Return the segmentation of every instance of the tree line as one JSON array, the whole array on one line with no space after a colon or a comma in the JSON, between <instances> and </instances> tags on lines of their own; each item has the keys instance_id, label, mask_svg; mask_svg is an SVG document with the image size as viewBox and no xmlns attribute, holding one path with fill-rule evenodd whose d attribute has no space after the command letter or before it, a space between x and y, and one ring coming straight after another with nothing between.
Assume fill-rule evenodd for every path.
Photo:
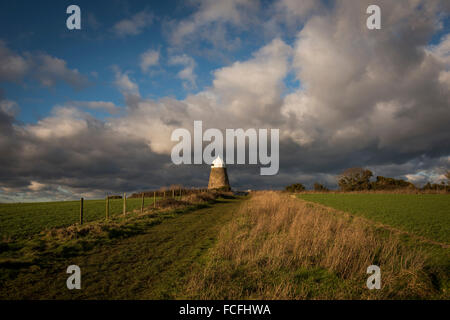
<instances>
[{"instance_id":1,"label":"tree line","mask_svg":"<svg viewBox=\"0 0 450 320\"><path fill-rule=\"evenodd\" d=\"M373 180L373 172L370 170L362 168L350 168L343 171L337 178L339 189L347 192L351 191L388 190L397 190L401 189L420 190L450 191L450 171L447 171L445 175L447 179L447 184L443 180L440 184L427 182L422 188L417 188L414 184L408 181L401 179L389 178L391 177L378 176ZM301 192L306 190L304 185L300 183L296 183L286 187L285 190L289 192ZM321 192L330 191L323 184L315 183L312 190Z\"/></svg>"}]
</instances>

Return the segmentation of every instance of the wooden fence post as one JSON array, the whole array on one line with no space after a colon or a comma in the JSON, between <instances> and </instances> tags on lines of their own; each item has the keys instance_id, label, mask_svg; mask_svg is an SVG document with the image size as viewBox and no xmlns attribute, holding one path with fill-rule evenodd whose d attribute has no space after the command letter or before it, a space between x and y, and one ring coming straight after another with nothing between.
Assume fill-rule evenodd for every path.
<instances>
[{"instance_id":1,"label":"wooden fence post","mask_svg":"<svg viewBox=\"0 0 450 320\"><path fill-rule=\"evenodd\" d=\"M182 190L180 187L180 202L182 199Z\"/></svg>"},{"instance_id":2,"label":"wooden fence post","mask_svg":"<svg viewBox=\"0 0 450 320\"><path fill-rule=\"evenodd\" d=\"M110 219L109 218L109 196L106 196L106 220Z\"/></svg>"},{"instance_id":3,"label":"wooden fence post","mask_svg":"<svg viewBox=\"0 0 450 320\"><path fill-rule=\"evenodd\" d=\"M80 200L80 225L84 224L83 223L83 214L84 200L82 197Z\"/></svg>"},{"instance_id":4,"label":"wooden fence post","mask_svg":"<svg viewBox=\"0 0 450 320\"><path fill-rule=\"evenodd\" d=\"M175 189L172 189L172 198L175 198Z\"/></svg>"},{"instance_id":5,"label":"wooden fence post","mask_svg":"<svg viewBox=\"0 0 450 320\"><path fill-rule=\"evenodd\" d=\"M154 192L154 203L153 204L155 209L156 207L156 192Z\"/></svg>"},{"instance_id":6,"label":"wooden fence post","mask_svg":"<svg viewBox=\"0 0 450 320\"><path fill-rule=\"evenodd\" d=\"M123 196L123 215L126 215L126 193L124 193Z\"/></svg>"},{"instance_id":7,"label":"wooden fence post","mask_svg":"<svg viewBox=\"0 0 450 320\"><path fill-rule=\"evenodd\" d=\"M163 199L165 199L166 192L164 190L163 195Z\"/></svg>"},{"instance_id":8,"label":"wooden fence post","mask_svg":"<svg viewBox=\"0 0 450 320\"><path fill-rule=\"evenodd\" d=\"M144 207L144 193L143 191L142 196L141 209L141 213L143 213Z\"/></svg>"}]
</instances>

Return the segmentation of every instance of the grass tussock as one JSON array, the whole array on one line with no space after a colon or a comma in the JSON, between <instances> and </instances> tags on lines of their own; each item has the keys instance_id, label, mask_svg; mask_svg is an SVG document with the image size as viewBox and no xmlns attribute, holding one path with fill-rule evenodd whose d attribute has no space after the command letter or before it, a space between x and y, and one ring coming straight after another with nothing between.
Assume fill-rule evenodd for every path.
<instances>
[{"instance_id":1,"label":"grass tussock","mask_svg":"<svg viewBox=\"0 0 450 320\"><path fill-rule=\"evenodd\" d=\"M426 256L424 252L405 247L394 234L381 234L365 221L356 217L330 214L329 209L315 206L281 193L271 192L257 192L235 213L232 221L221 230L217 244L212 250L203 272L192 275L188 287L189 297L200 299L386 299L431 298L438 294L431 281L425 272ZM366 283L368 277L366 273L367 267L374 264L380 266L382 275L382 290L367 290Z\"/></svg>"}]
</instances>

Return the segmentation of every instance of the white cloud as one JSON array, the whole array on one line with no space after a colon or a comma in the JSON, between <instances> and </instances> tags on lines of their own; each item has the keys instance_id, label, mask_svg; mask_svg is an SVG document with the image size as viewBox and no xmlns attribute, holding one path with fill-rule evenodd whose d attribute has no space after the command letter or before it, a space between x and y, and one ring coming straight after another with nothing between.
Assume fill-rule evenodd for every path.
<instances>
[{"instance_id":1,"label":"white cloud","mask_svg":"<svg viewBox=\"0 0 450 320\"><path fill-rule=\"evenodd\" d=\"M194 58L190 57L185 54L181 55L174 56L170 58L169 63L173 65L181 65L184 67L177 75L178 78L184 80L183 84L186 89L192 88L196 88L196 75L194 71L196 64Z\"/></svg>"},{"instance_id":2,"label":"white cloud","mask_svg":"<svg viewBox=\"0 0 450 320\"><path fill-rule=\"evenodd\" d=\"M219 96L221 101L235 117L254 121L270 123L273 115L279 112L279 108L281 101L281 94L283 90L283 80L286 76L288 71L288 59L291 53L291 48L280 39L274 39L273 41L256 52L253 58L247 61L241 62L236 62L230 66L222 68L214 72L213 91Z\"/></svg>"},{"instance_id":3,"label":"white cloud","mask_svg":"<svg viewBox=\"0 0 450 320\"><path fill-rule=\"evenodd\" d=\"M158 50L154 50L150 49L149 50L145 52L141 55L140 60L141 60L140 65L142 72L147 72L150 67L158 65L160 56L160 54Z\"/></svg>"},{"instance_id":4,"label":"white cloud","mask_svg":"<svg viewBox=\"0 0 450 320\"><path fill-rule=\"evenodd\" d=\"M446 34L441 40L441 42L436 45L434 45L429 48L429 52L430 52L443 61L447 66L448 67L450 67L450 34Z\"/></svg>"},{"instance_id":5,"label":"white cloud","mask_svg":"<svg viewBox=\"0 0 450 320\"><path fill-rule=\"evenodd\" d=\"M413 183L418 186L422 186L427 183L429 182L433 184L434 183L439 184L442 182L447 182L447 177L445 176L445 172L443 172L442 168L434 168L426 170L420 171L416 173L406 175L407 180Z\"/></svg>"},{"instance_id":6,"label":"white cloud","mask_svg":"<svg viewBox=\"0 0 450 320\"><path fill-rule=\"evenodd\" d=\"M115 33L119 36L124 37L130 35L137 35L143 32L144 29L153 23L153 19L154 19L152 14L145 11L142 11L132 16L131 18L122 20L116 23L113 28Z\"/></svg>"},{"instance_id":7,"label":"white cloud","mask_svg":"<svg viewBox=\"0 0 450 320\"><path fill-rule=\"evenodd\" d=\"M442 69L439 76L439 81L445 86L450 89L450 34L446 34L443 38L439 44L430 47L427 51L430 54L445 65L445 68Z\"/></svg>"},{"instance_id":8,"label":"white cloud","mask_svg":"<svg viewBox=\"0 0 450 320\"><path fill-rule=\"evenodd\" d=\"M29 69L29 65L27 61L21 56L12 52L9 48L7 48L5 43L0 40L0 81L19 81L25 76Z\"/></svg>"},{"instance_id":9,"label":"white cloud","mask_svg":"<svg viewBox=\"0 0 450 320\"><path fill-rule=\"evenodd\" d=\"M321 2L316 0L305 0L301 1L295 0L280 0L275 3L276 10L286 15L283 18L291 20L295 19L300 20L304 19L313 12L323 8Z\"/></svg>"},{"instance_id":10,"label":"white cloud","mask_svg":"<svg viewBox=\"0 0 450 320\"><path fill-rule=\"evenodd\" d=\"M31 182L28 188L33 191L39 191L45 188L47 186L44 184L40 183L36 181L31 181Z\"/></svg>"},{"instance_id":11,"label":"white cloud","mask_svg":"<svg viewBox=\"0 0 450 320\"><path fill-rule=\"evenodd\" d=\"M181 46L187 43L191 44L194 41L205 40L221 48L226 48L230 45L227 43L226 30L227 25L244 28L251 24L254 19L259 8L259 0L223 0L219 1L203 0L192 2L197 6L197 10L189 17L183 20L172 23L170 37L172 44ZM219 39L222 41L215 41Z\"/></svg>"},{"instance_id":12,"label":"white cloud","mask_svg":"<svg viewBox=\"0 0 450 320\"><path fill-rule=\"evenodd\" d=\"M84 117L86 116L75 108L65 107L58 107L53 110L52 116L42 119L36 124L32 125L28 125L25 127L27 131L38 139L47 140L59 139L72 137L88 129L88 124Z\"/></svg>"},{"instance_id":13,"label":"white cloud","mask_svg":"<svg viewBox=\"0 0 450 320\"><path fill-rule=\"evenodd\" d=\"M117 68L115 68L115 84L118 89L124 94L130 94L139 95L139 87L137 83L130 79L128 73L123 73Z\"/></svg>"}]
</instances>

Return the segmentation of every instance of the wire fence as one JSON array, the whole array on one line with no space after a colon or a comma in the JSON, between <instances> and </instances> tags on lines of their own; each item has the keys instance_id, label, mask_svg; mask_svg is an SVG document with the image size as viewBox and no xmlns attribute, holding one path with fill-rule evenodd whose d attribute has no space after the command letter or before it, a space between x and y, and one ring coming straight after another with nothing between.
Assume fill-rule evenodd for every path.
<instances>
[{"instance_id":1,"label":"wire fence","mask_svg":"<svg viewBox=\"0 0 450 320\"><path fill-rule=\"evenodd\" d=\"M65 227L76 224L82 224L95 221L110 219L128 212L138 211L142 211L146 208L156 206L158 202L166 198L173 198L180 200L185 196L191 194L205 192L206 189L174 189L151 191L132 194L130 197L125 194L121 195L111 195L99 200L88 200L82 199L74 201L31 203L0 204L0 239L19 238L24 238L47 229L58 227Z\"/></svg>"}]
</instances>

